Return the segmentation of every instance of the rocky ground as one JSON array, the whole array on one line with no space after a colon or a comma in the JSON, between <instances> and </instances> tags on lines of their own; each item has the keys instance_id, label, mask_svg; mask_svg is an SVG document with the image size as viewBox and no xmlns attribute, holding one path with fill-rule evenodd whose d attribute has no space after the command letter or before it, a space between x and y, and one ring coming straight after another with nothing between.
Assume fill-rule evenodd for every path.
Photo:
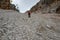
<instances>
[{"instance_id":1,"label":"rocky ground","mask_svg":"<svg viewBox=\"0 0 60 40\"><path fill-rule=\"evenodd\" d=\"M28 17L27 13L23 14L19 13L15 11L9 10L0 10L0 40L60 40L60 14L54 14L56 13L51 14L45 13L47 14L43 14L40 12L38 12L38 11L31 14L31 18L28 18Z\"/></svg>"}]
</instances>

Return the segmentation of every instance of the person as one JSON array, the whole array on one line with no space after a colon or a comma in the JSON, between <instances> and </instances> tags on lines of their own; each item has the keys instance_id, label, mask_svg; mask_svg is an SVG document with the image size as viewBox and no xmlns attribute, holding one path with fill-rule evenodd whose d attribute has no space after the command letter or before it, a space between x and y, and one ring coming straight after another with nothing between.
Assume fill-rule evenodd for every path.
<instances>
[{"instance_id":1,"label":"person","mask_svg":"<svg viewBox=\"0 0 60 40\"><path fill-rule=\"evenodd\" d=\"M31 16L31 12L29 10L28 12L28 16L30 19Z\"/></svg>"}]
</instances>

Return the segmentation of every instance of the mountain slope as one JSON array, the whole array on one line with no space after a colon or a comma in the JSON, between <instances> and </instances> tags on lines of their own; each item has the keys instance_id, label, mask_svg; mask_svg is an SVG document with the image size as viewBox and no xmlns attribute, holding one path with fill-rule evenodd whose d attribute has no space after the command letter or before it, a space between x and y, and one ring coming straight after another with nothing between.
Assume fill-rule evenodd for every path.
<instances>
[{"instance_id":1,"label":"mountain slope","mask_svg":"<svg viewBox=\"0 0 60 40\"><path fill-rule=\"evenodd\" d=\"M56 12L56 10L60 5L60 0L40 0L36 5L32 7L30 11L33 12L37 11L38 10L44 11L47 12Z\"/></svg>"},{"instance_id":2,"label":"mountain slope","mask_svg":"<svg viewBox=\"0 0 60 40\"><path fill-rule=\"evenodd\" d=\"M60 40L60 16L57 15L59 14L41 14L41 12L37 12L39 11L36 12L33 12L31 15L31 19L30 17L29 19L27 13L23 14L19 13L15 11L9 10L0 10L0 40ZM36 13L37 13L37 14L36 15Z\"/></svg>"}]
</instances>

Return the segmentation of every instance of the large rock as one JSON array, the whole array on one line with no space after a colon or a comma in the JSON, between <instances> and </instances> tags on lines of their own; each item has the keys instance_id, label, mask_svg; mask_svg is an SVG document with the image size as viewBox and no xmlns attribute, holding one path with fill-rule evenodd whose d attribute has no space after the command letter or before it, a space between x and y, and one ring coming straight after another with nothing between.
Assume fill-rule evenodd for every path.
<instances>
[{"instance_id":1,"label":"large rock","mask_svg":"<svg viewBox=\"0 0 60 40\"><path fill-rule=\"evenodd\" d=\"M59 13L60 15L60 6L56 9L56 13Z\"/></svg>"}]
</instances>

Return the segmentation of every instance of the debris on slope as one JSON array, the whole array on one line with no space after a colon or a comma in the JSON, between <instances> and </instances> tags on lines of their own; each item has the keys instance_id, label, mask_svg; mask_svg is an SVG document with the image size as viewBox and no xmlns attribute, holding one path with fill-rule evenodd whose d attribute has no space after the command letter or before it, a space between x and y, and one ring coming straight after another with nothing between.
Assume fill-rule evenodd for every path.
<instances>
[{"instance_id":1,"label":"debris on slope","mask_svg":"<svg viewBox=\"0 0 60 40\"><path fill-rule=\"evenodd\" d=\"M0 10L0 40L60 40L60 17L56 15L59 15L57 14L41 14L41 13L37 11L37 14L35 14L35 12L31 14L31 18L28 18L27 14L21 14L15 11L9 10Z\"/></svg>"}]
</instances>

